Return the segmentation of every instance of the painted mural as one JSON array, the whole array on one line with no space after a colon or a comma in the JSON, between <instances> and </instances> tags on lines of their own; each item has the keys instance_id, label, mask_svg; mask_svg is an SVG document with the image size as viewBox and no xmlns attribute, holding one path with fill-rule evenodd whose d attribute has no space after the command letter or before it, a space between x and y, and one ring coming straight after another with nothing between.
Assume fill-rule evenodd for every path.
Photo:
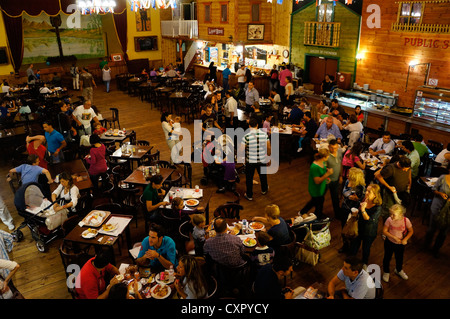
<instances>
[{"instance_id":1,"label":"painted mural","mask_svg":"<svg viewBox=\"0 0 450 319\"><path fill-rule=\"evenodd\" d=\"M105 56L105 45L103 36L101 15L81 15L79 18L79 24L76 28L67 26L72 24L68 21L68 15L61 14L61 24L59 27L59 31L63 53L64 56L74 55L78 59L84 59L101 57ZM44 14L34 17L23 14L23 29L24 41L23 64L45 62L48 57L60 56L57 39L56 29L51 25L50 16Z\"/></svg>"}]
</instances>

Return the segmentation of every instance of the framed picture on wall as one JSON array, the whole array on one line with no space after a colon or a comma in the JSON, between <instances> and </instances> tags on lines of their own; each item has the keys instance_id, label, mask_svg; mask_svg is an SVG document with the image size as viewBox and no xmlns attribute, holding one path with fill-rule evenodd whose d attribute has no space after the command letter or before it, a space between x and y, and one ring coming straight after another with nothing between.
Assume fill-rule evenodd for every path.
<instances>
[{"instance_id":1,"label":"framed picture on wall","mask_svg":"<svg viewBox=\"0 0 450 319\"><path fill-rule=\"evenodd\" d=\"M115 54L111 54L111 61L118 62L118 61L122 61L123 59L123 58L122 54L118 54L119 53Z\"/></svg>"},{"instance_id":2,"label":"framed picture on wall","mask_svg":"<svg viewBox=\"0 0 450 319\"><path fill-rule=\"evenodd\" d=\"M263 24L248 24L247 33L247 39L250 40L264 40L264 29L265 25Z\"/></svg>"},{"instance_id":3,"label":"framed picture on wall","mask_svg":"<svg viewBox=\"0 0 450 319\"><path fill-rule=\"evenodd\" d=\"M158 37L156 36L148 36L146 37L136 37L134 38L135 46L135 50L136 52L145 51L157 51L158 49Z\"/></svg>"},{"instance_id":4,"label":"framed picture on wall","mask_svg":"<svg viewBox=\"0 0 450 319\"><path fill-rule=\"evenodd\" d=\"M146 31L151 31L151 20L150 15L151 17L151 11L146 9L139 9L139 11L137 11L135 15L136 19L136 28L137 32Z\"/></svg>"}]
</instances>

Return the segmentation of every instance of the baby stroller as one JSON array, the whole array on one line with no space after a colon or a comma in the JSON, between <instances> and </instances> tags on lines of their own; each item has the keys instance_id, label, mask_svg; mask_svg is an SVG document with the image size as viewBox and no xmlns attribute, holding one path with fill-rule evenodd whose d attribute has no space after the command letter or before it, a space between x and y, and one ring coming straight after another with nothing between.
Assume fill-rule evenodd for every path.
<instances>
[{"instance_id":1,"label":"baby stroller","mask_svg":"<svg viewBox=\"0 0 450 319\"><path fill-rule=\"evenodd\" d=\"M204 168L204 175L200 181L202 185L206 186L211 179L216 185L220 185L224 177L225 169L223 165L215 162L209 163L211 161L205 160L208 156L211 158L218 154L219 154L221 159L227 156L227 154L234 154L233 158L235 163L236 155L236 151L234 147L234 143L231 137L225 134L218 137L217 143L213 143L214 139L212 141L208 141L203 145L202 156L202 161ZM239 175L235 167L234 169L235 179L236 184L240 182ZM220 149L218 153L215 146Z\"/></svg>"},{"instance_id":2,"label":"baby stroller","mask_svg":"<svg viewBox=\"0 0 450 319\"><path fill-rule=\"evenodd\" d=\"M58 212L53 211L53 206L56 202L52 202L45 198L43 190L41 185L37 183L29 183L21 186L15 193L14 203L19 215L25 218L24 222L12 233L16 241L21 241L24 236L21 229L27 226L30 230L33 238L35 240L38 251L42 252L46 252L46 245L51 241L59 236L61 232L61 225L67 218L67 210L61 210Z\"/></svg>"}]
</instances>

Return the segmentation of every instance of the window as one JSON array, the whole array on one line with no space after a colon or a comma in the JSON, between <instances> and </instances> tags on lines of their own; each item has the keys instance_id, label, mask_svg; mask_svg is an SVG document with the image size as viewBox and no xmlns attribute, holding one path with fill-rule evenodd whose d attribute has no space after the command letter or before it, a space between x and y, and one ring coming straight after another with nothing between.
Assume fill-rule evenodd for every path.
<instances>
[{"instance_id":1,"label":"window","mask_svg":"<svg viewBox=\"0 0 450 319\"><path fill-rule=\"evenodd\" d=\"M252 13L251 11L252 18L252 22L260 22L260 10L261 4L259 3L253 3L251 6Z\"/></svg>"},{"instance_id":2,"label":"window","mask_svg":"<svg viewBox=\"0 0 450 319\"><path fill-rule=\"evenodd\" d=\"M424 4L422 3L414 3L410 2L412 3L401 3L400 5L398 22L401 24L412 24L412 25L421 23L423 15Z\"/></svg>"},{"instance_id":3,"label":"window","mask_svg":"<svg viewBox=\"0 0 450 319\"><path fill-rule=\"evenodd\" d=\"M333 22L334 9L334 5L332 4L322 4L318 7L317 12L317 21L320 22Z\"/></svg>"},{"instance_id":4,"label":"window","mask_svg":"<svg viewBox=\"0 0 450 319\"><path fill-rule=\"evenodd\" d=\"M211 4L205 4L204 7L204 22L211 22Z\"/></svg>"},{"instance_id":5,"label":"window","mask_svg":"<svg viewBox=\"0 0 450 319\"><path fill-rule=\"evenodd\" d=\"M221 23L225 23L228 22L228 4L222 4L220 5L221 9Z\"/></svg>"}]
</instances>

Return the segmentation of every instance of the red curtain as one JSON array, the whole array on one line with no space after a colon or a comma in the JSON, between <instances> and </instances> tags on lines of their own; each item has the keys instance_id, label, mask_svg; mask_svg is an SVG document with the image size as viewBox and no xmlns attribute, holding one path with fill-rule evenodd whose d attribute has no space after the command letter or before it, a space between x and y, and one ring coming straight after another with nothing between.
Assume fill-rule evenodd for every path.
<instances>
[{"instance_id":1,"label":"red curtain","mask_svg":"<svg viewBox=\"0 0 450 319\"><path fill-rule=\"evenodd\" d=\"M125 61L128 61L127 50L127 10L125 9L123 13L119 14L115 14L113 15L115 28L120 42L124 57Z\"/></svg>"},{"instance_id":2,"label":"red curtain","mask_svg":"<svg viewBox=\"0 0 450 319\"><path fill-rule=\"evenodd\" d=\"M16 18L10 17L3 12L2 12L4 23L10 50L13 67L16 73L19 71L22 62L23 56L23 42L22 21L22 17L20 16Z\"/></svg>"},{"instance_id":3,"label":"red curtain","mask_svg":"<svg viewBox=\"0 0 450 319\"><path fill-rule=\"evenodd\" d=\"M61 11L67 14L73 13L73 10L68 10L68 6L72 4L76 4L76 0L49 0L41 1L19 0L0 0L0 7L2 11L3 18L12 58L13 66L16 73L20 68L23 57L23 43L22 20L22 15L24 12L31 16L39 16L43 10L48 15L53 16L57 15ZM125 59L127 60L126 50L127 44L126 0L116 0L116 4L114 18L116 29L124 54Z\"/></svg>"}]
</instances>

